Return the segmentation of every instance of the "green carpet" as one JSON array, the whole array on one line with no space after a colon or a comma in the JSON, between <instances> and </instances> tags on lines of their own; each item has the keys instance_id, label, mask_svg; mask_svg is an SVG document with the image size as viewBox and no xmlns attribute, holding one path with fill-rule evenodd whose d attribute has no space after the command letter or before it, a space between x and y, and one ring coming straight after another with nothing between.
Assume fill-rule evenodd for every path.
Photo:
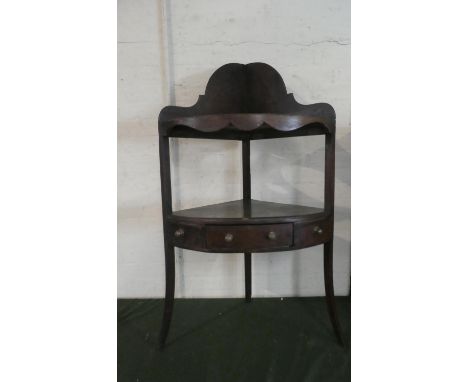
<instances>
[{"instance_id":1,"label":"green carpet","mask_svg":"<svg viewBox=\"0 0 468 382\"><path fill-rule=\"evenodd\" d=\"M345 349L337 344L329 321L324 298L280 298L269 299L255 298L248 305L241 299L176 299L171 327L165 349L160 351L158 345L158 335L162 314L163 300L144 299L118 299L118 382L148 382L181 381L251 382L274 381L288 382L303 381L350 381L350 298L338 297L337 303L346 343Z\"/></svg>"}]
</instances>

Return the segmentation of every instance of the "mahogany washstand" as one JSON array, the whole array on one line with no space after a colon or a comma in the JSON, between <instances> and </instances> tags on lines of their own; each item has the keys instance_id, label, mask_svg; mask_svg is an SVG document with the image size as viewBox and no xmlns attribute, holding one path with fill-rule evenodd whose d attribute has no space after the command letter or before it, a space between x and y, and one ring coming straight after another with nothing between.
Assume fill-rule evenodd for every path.
<instances>
[{"instance_id":1,"label":"mahogany washstand","mask_svg":"<svg viewBox=\"0 0 468 382\"><path fill-rule=\"evenodd\" d=\"M160 347L163 348L168 334L174 305L175 267L174 246L202 252L229 253L244 253L245 265L245 298L248 303L251 299L251 253L258 252L290 251L322 244L324 249L324 275L327 306L334 331L339 343L344 344L334 299L333 280L334 185L335 149L335 111L329 104L321 103L310 105L303 105L296 102L292 94L288 94L283 80L278 72L269 65L262 63L241 64L231 63L218 68L209 80L204 95L200 96L196 104L190 107L167 106L159 114L159 144L165 256L166 286L163 319L160 334ZM250 140L282 138L325 134L325 163L324 208L318 208L251 200L250 151ZM234 201L177 211L172 210L169 137L237 140L242 141L243 187L243 199Z\"/></svg>"}]
</instances>

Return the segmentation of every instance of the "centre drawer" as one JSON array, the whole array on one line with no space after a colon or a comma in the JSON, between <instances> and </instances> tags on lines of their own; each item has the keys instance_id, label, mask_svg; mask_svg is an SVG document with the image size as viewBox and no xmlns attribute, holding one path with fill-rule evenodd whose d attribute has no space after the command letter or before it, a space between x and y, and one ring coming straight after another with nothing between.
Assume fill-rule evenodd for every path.
<instances>
[{"instance_id":1,"label":"centre drawer","mask_svg":"<svg viewBox=\"0 0 468 382\"><path fill-rule=\"evenodd\" d=\"M232 252L252 252L276 250L292 246L293 240L293 224L289 223L283 224L253 225L208 225L206 229L206 238L207 248L211 250L227 251Z\"/></svg>"}]
</instances>

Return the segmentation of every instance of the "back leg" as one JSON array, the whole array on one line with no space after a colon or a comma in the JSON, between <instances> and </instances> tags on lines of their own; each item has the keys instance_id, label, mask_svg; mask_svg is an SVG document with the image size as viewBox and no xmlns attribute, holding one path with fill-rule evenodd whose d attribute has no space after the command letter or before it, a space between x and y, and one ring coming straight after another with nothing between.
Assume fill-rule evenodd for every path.
<instances>
[{"instance_id":1,"label":"back leg","mask_svg":"<svg viewBox=\"0 0 468 382\"><path fill-rule=\"evenodd\" d=\"M251 253L244 253L244 257L245 275L245 301L250 303L251 299Z\"/></svg>"}]
</instances>

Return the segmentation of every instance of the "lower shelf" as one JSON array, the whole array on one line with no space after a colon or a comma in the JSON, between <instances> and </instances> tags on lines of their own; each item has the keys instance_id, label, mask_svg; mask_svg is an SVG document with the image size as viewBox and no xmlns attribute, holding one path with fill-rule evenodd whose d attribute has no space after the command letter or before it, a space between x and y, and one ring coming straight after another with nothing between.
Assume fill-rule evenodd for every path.
<instances>
[{"instance_id":1,"label":"lower shelf","mask_svg":"<svg viewBox=\"0 0 468 382\"><path fill-rule=\"evenodd\" d=\"M274 218L303 217L307 215L315 215L324 213L323 209L298 205L269 202L250 199L252 200L238 200L188 209L173 212L174 218L203 219L251 219Z\"/></svg>"}]
</instances>

